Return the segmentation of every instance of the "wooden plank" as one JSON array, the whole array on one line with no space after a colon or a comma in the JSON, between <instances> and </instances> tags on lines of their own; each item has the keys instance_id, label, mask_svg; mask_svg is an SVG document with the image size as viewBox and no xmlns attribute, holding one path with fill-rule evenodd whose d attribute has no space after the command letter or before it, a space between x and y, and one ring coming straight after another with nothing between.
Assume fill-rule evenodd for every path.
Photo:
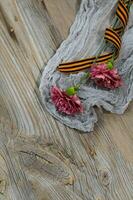
<instances>
[{"instance_id":1,"label":"wooden plank","mask_svg":"<svg viewBox=\"0 0 133 200\"><path fill-rule=\"evenodd\" d=\"M74 19L76 11L79 6L79 1L73 0L57 0L55 5L55 0L8 0L4 1L0 0L0 81L1 85L0 92L0 104L1 122L0 133L0 198L4 199L27 200L53 200L57 199L62 200L69 200L73 199L80 200L122 200L133 200L133 158L132 154L133 150L133 130L132 126L133 120L132 116L133 108L133 103L129 108L124 115L120 116L106 112L103 113L103 117L97 124L93 133L87 134L82 134L78 131L73 130L61 124L50 116L44 109L41 103L38 88L42 69L49 59L54 53L63 39L67 36L70 25Z\"/></svg>"}]
</instances>

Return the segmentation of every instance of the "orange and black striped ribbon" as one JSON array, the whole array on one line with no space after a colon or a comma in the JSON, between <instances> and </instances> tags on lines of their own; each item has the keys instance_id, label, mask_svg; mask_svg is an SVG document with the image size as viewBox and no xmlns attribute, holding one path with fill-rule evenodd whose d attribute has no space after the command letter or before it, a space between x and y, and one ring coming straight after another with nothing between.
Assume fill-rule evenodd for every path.
<instances>
[{"instance_id":1,"label":"orange and black striped ribbon","mask_svg":"<svg viewBox=\"0 0 133 200\"><path fill-rule=\"evenodd\" d=\"M65 73L77 73L77 72L85 70L91 67L93 63L97 63L98 64L102 63L106 63L110 60L111 60L114 55L115 60L118 57L121 46L121 37L127 24L129 16L128 4L132 2L133 4L133 0L127 0L126 2L123 0L119 0L118 5L116 10L116 14L120 22L120 26L118 27L112 28L108 28L105 30L104 39L110 43L114 46L114 51L109 53L104 53L101 55L97 57L98 56L93 56L89 58L76 61L68 62L59 64L58 68L57 68L60 72Z\"/></svg>"}]
</instances>

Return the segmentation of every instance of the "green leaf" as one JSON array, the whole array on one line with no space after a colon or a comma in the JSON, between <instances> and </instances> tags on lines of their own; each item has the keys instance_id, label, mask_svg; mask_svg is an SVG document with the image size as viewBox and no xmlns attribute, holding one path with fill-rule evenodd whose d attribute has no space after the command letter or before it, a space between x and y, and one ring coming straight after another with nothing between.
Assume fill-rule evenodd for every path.
<instances>
[{"instance_id":1,"label":"green leaf","mask_svg":"<svg viewBox=\"0 0 133 200\"><path fill-rule=\"evenodd\" d=\"M72 95L76 94L77 90L75 90L75 87L70 87L66 89L66 92L69 96Z\"/></svg>"},{"instance_id":2,"label":"green leaf","mask_svg":"<svg viewBox=\"0 0 133 200\"><path fill-rule=\"evenodd\" d=\"M114 66L112 62L110 60L107 64L107 68L109 69L113 69Z\"/></svg>"}]
</instances>

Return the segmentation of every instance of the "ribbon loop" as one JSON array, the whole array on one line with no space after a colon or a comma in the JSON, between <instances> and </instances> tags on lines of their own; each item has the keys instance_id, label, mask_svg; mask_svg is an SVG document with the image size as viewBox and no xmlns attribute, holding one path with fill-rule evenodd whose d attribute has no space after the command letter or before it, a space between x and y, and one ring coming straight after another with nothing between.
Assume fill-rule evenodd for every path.
<instances>
[{"instance_id":1,"label":"ribbon loop","mask_svg":"<svg viewBox=\"0 0 133 200\"><path fill-rule=\"evenodd\" d=\"M118 55L119 52L121 47L121 39L118 33L111 28L107 28L105 32L105 34L104 39L113 44L115 48L114 54L117 55Z\"/></svg>"},{"instance_id":2,"label":"ribbon loop","mask_svg":"<svg viewBox=\"0 0 133 200\"><path fill-rule=\"evenodd\" d=\"M125 3L121 0L120 0L118 4L117 11L116 9L116 14L121 22L121 23L123 27L124 29L126 25L127 25L128 19L129 16L127 7Z\"/></svg>"}]
</instances>

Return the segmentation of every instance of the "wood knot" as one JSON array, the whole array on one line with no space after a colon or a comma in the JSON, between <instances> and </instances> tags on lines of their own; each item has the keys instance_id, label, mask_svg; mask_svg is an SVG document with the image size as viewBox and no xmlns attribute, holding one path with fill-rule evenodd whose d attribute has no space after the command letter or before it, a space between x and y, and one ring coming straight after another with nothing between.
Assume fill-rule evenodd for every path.
<instances>
[{"instance_id":1,"label":"wood knot","mask_svg":"<svg viewBox=\"0 0 133 200\"><path fill-rule=\"evenodd\" d=\"M9 30L10 36L13 37L14 37L15 33L13 27L10 27Z\"/></svg>"},{"instance_id":2,"label":"wood knot","mask_svg":"<svg viewBox=\"0 0 133 200\"><path fill-rule=\"evenodd\" d=\"M95 149L90 149L90 154L93 159L96 155L97 155Z\"/></svg>"},{"instance_id":3,"label":"wood knot","mask_svg":"<svg viewBox=\"0 0 133 200\"><path fill-rule=\"evenodd\" d=\"M73 185L74 183L74 177L73 176L69 176L65 181L64 179L64 184L67 185Z\"/></svg>"},{"instance_id":4,"label":"wood knot","mask_svg":"<svg viewBox=\"0 0 133 200\"><path fill-rule=\"evenodd\" d=\"M11 38L15 41L18 42L15 32L14 28L10 26L7 26L8 30L9 33Z\"/></svg>"},{"instance_id":5,"label":"wood knot","mask_svg":"<svg viewBox=\"0 0 133 200\"><path fill-rule=\"evenodd\" d=\"M44 0L41 0L41 4L42 4L45 10L47 10Z\"/></svg>"},{"instance_id":6,"label":"wood knot","mask_svg":"<svg viewBox=\"0 0 133 200\"><path fill-rule=\"evenodd\" d=\"M111 179L109 171L105 170L99 170L99 175L98 175L101 183L103 183L101 184L107 187L110 183L112 181L109 179Z\"/></svg>"}]
</instances>

